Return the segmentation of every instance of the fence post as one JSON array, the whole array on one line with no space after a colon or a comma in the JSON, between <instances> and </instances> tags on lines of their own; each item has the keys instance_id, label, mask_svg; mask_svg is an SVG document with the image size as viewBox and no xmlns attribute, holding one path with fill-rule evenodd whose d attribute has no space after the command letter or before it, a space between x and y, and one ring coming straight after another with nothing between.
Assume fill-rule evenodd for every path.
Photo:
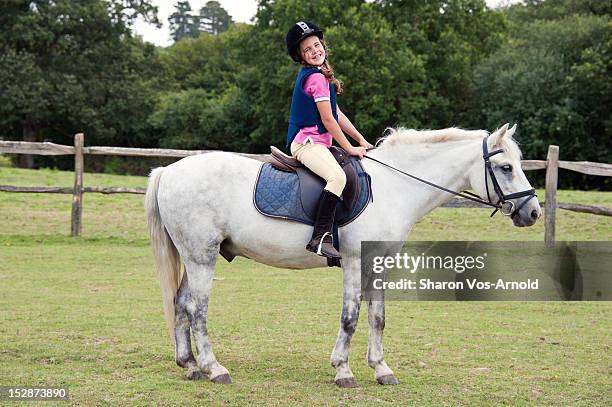
<instances>
[{"instance_id":1,"label":"fence post","mask_svg":"<svg viewBox=\"0 0 612 407\"><path fill-rule=\"evenodd\" d=\"M75 135L74 141L75 161L75 177L72 206L71 227L71 236L80 236L82 229L82 208L83 186L83 179L84 159L83 155L84 137L84 133L79 133Z\"/></svg>"},{"instance_id":2,"label":"fence post","mask_svg":"<svg viewBox=\"0 0 612 407\"><path fill-rule=\"evenodd\" d=\"M558 169L559 165L558 161L559 155L559 147L555 145L549 145L547 156L546 169L546 177L545 186L546 190L545 205L545 242L546 246L553 246L555 239L555 222L557 202L556 193L557 193L558 173Z\"/></svg>"}]
</instances>

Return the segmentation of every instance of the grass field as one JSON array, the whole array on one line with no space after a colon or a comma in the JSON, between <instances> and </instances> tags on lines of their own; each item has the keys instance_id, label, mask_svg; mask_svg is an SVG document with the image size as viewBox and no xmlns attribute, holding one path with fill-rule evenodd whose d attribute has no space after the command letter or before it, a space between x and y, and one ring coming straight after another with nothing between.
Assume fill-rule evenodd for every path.
<instances>
[{"instance_id":1,"label":"grass field","mask_svg":"<svg viewBox=\"0 0 612 407\"><path fill-rule=\"evenodd\" d=\"M362 318L353 341L350 364L361 387L357 389L337 389L333 383L334 371L328 360L336 337L341 304L341 273L337 268L296 271L274 269L240 258L229 264L220 258L210 308L210 333L218 360L229 369L235 382L233 386L219 386L205 381L191 382L183 378L184 372L174 364L173 348L163 321L160 296L146 234L142 196L85 194L82 238L70 238L70 195L0 193L0 386L69 386L72 405L371 405L377 403L389 405L612 405L611 383L612 307L610 303L512 302L388 302L385 336L386 359L402 384L389 388L377 385L366 362L367 320ZM487 209L438 209L417 225L410 238L421 240L542 240L543 224L527 229L514 228L502 217L489 218ZM558 210L557 239L562 240L612 240L612 219ZM0 184L71 186L72 173L47 170L31 171L0 167ZM558 201L612 206L612 193L560 191ZM85 186L145 186L144 178L86 174Z\"/></svg>"}]
</instances>

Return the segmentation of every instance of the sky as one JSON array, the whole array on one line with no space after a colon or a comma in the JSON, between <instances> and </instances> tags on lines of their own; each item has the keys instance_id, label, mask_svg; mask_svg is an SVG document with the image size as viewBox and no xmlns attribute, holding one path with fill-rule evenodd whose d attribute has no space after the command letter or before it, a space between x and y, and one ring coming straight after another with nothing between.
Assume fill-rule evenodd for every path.
<instances>
[{"instance_id":1,"label":"sky","mask_svg":"<svg viewBox=\"0 0 612 407\"><path fill-rule=\"evenodd\" d=\"M137 34L142 36L144 40L155 44L159 46L168 46L172 44L172 39L170 38L168 17L173 11L177 0L153 0L153 4L158 7L158 17L163 26L160 30L153 25L140 20L135 23L134 30ZM227 11L234 21L249 23L256 13L257 9L257 0L217 0L226 11ZM501 4L514 3L520 0L485 0L490 7L495 7ZM207 0L190 0L191 9L196 11L206 4Z\"/></svg>"}]
</instances>

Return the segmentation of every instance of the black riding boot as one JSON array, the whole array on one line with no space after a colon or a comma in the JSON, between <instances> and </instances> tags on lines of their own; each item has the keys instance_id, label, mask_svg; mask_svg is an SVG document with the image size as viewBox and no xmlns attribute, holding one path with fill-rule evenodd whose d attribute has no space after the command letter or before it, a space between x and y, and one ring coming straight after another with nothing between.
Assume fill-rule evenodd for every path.
<instances>
[{"instance_id":1,"label":"black riding boot","mask_svg":"<svg viewBox=\"0 0 612 407\"><path fill-rule=\"evenodd\" d=\"M324 257L342 259L340 254L333 245L332 230L335 214L336 206L339 199L335 194L324 189L319 200L313 234L309 243L307 244L306 249L319 255Z\"/></svg>"}]
</instances>

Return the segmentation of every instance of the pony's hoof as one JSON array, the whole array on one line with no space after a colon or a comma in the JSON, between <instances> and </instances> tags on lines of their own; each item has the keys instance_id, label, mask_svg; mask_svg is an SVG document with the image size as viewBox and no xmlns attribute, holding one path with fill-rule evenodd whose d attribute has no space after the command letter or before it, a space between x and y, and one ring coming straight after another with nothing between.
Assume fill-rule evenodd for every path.
<instances>
[{"instance_id":1,"label":"pony's hoof","mask_svg":"<svg viewBox=\"0 0 612 407\"><path fill-rule=\"evenodd\" d=\"M348 378L343 378L335 380L335 383L338 387L343 388L355 388L359 387L359 386L354 377L346 377Z\"/></svg>"},{"instance_id":2,"label":"pony's hoof","mask_svg":"<svg viewBox=\"0 0 612 407\"><path fill-rule=\"evenodd\" d=\"M204 378L205 376L203 372L199 369L189 369L187 373L186 374L186 378L190 380L200 380Z\"/></svg>"},{"instance_id":3,"label":"pony's hoof","mask_svg":"<svg viewBox=\"0 0 612 407\"><path fill-rule=\"evenodd\" d=\"M399 382L396 377L392 374L388 375L385 375L377 378L377 382L382 385L395 385L399 384Z\"/></svg>"},{"instance_id":4,"label":"pony's hoof","mask_svg":"<svg viewBox=\"0 0 612 407\"><path fill-rule=\"evenodd\" d=\"M218 384L232 384L232 380L229 374L222 374L211 379L212 382Z\"/></svg>"}]
</instances>

